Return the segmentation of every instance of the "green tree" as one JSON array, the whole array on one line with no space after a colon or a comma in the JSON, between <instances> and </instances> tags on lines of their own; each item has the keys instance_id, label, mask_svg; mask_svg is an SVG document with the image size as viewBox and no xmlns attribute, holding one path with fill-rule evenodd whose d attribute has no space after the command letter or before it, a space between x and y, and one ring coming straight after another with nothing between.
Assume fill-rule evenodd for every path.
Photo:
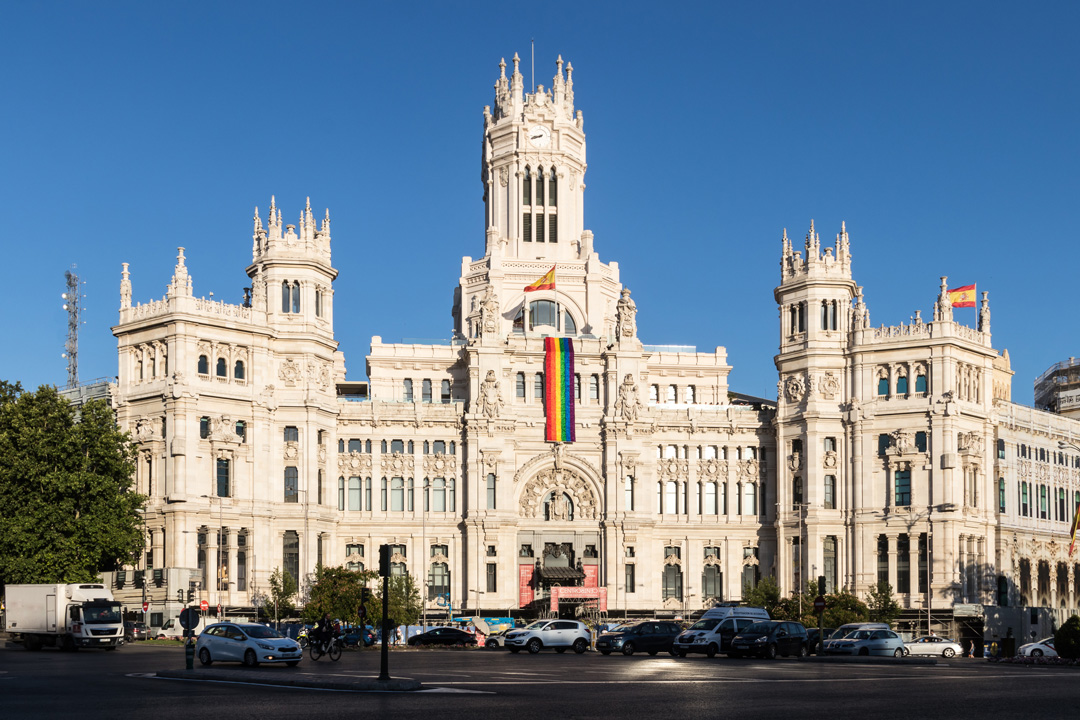
<instances>
[{"instance_id":1,"label":"green tree","mask_svg":"<svg viewBox=\"0 0 1080 720\"><path fill-rule=\"evenodd\" d=\"M53 387L43 386L35 392L24 392L19 385L0 381L0 583L84 582L96 580L101 572L119 569L142 549L143 537L139 511L146 498L132 491L136 454L128 436L117 428L113 412L103 400L88 401L77 412Z\"/></svg>"},{"instance_id":2,"label":"green tree","mask_svg":"<svg viewBox=\"0 0 1080 720\"><path fill-rule=\"evenodd\" d=\"M324 613L329 613L330 617L352 623L358 622L362 591L376 576L375 571L354 571L339 567L330 567L319 565L316 570L315 581L310 590L309 600L303 611L304 620L313 621L321 619ZM368 609L368 618L372 618L373 607Z\"/></svg>"},{"instance_id":3,"label":"green tree","mask_svg":"<svg viewBox=\"0 0 1080 720\"><path fill-rule=\"evenodd\" d=\"M761 607L769 612L770 617L776 617L776 613L780 610L781 597L779 588L775 579L771 576L765 576L759 580L752 589L748 583L744 584L742 606Z\"/></svg>"},{"instance_id":4,"label":"green tree","mask_svg":"<svg viewBox=\"0 0 1080 720\"><path fill-rule=\"evenodd\" d=\"M1073 615L1059 628L1055 632L1054 637L1055 649L1061 657L1073 659L1080 658L1080 617Z\"/></svg>"},{"instance_id":5,"label":"green tree","mask_svg":"<svg viewBox=\"0 0 1080 720\"><path fill-rule=\"evenodd\" d=\"M419 621L422 610L421 598L415 583L410 575L397 575L389 578L389 592L388 615L390 626L415 624ZM373 608L369 606L369 616L373 625L377 625L381 622L382 612L382 582L378 582L378 589L374 594Z\"/></svg>"},{"instance_id":6,"label":"green tree","mask_svg":"<svg viewBox=\"0 0 1080 720\"><path fill-rule=\"evenodd\" d=\"M269 580L270 588L269 599L274 611L275 623L279 617L291 614L294 610L292 600L297 591L297 585L291 574L282 571L280 567L274 569Z\"/></svg>"},{"instance_id":7,"label":"green tree","mask_svg":"<svg viewBox=\"0 0 1080 720\"><path fill-rule=\"evenodd\" d=\"M866 604L856 596L846 590L842 590L826 596L826 608L823 619L825 627L837 628L845 624L866 621L869 617L869 610Z\"/></svg>"},{"instance_id":8,"label":"green tree","mask_svg":"<svg viewBox=\"0 0 1080 720\"><path fill-rule=\"evenodd\" d=\"M882 581L872 588L868 596L867 605L870 621L890 624L900 615L901 609L899 604L894 600L892 586L888 582Z\"/></svg>"}]
</instances>

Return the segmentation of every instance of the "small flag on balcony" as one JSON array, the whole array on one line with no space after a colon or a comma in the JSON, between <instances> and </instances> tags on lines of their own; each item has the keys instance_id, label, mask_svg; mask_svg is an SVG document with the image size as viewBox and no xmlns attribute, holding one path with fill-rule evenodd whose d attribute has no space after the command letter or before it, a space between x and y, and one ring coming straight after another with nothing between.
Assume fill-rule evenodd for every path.
<instances>
[{"instance_id":1,"label":"small flag on balcony","mask_svg":"<svg viewBox=\"0 0 1080 720\"><path fill-rule=\"evenodd\" d=\"M544 341L545 345L545 377L546 441L563 443L575 441L574 371L574 352L571 338L545 337Z\"/></svg>"},{"instance_id":2,"label":"small flag on balcony","mask_svg":"<svg viewBox=\"0 0 1080 720\"><path fill-rule=\"evenodd\" d=\"M976 305L976 284L969 285L948 290L948 295L953 308L969 307L974 308Z\"/></svg>"}]
</instances>

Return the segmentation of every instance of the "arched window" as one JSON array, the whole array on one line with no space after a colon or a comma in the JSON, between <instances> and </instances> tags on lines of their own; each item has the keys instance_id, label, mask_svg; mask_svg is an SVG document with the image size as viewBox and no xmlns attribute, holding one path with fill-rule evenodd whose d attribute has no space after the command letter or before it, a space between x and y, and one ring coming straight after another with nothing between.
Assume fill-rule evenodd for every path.
<instances>
[{"instance_id":1,"label":"arched window","mask_svg":"<svg viewBox=\"0 0 1080 720\"><path fill-rule=\"evenodd\" d=\"M246 423L243 421L237 421L234 430L236 435L240 437L241 442L246 442Z\"/></svg>"},{"instance_id":2,"label":"arched window","mask_svg":"<svg viewBox=\"0 0 1080 720\"><path fill-rule=\"evenodd\" d=\"M209 368L208 357L205 355L200 355L198 361L198 366L197 370L198 374L205 375L209 374Z\"/></svg>"},{"instance_id":3,"label":"arched window","mask_svg":"<svg viewBox=\"0 0 1080 720\"><path fill-rule=\"evenodd\" d=\"M563 331L565 335L576 335L578 331L577 329L576 322L568 310L563 312L564 322L564 327Z\"/></svg>"},{"instance_id":4,"label":"arched window","mask_svg":"<svg viewBox=\"0 0 1080 720\"><path fill-rule=\"evenodd\" d=\"M538 300L530 303L530 320L532 328L543 325L550 326L559 329L558 316L558 309L555 302L548 300Z\"/></svg>"},{"instance_id":5,"label":"arched window","mask_svg":"<svg viewBox=\"0 0 1080 720\"><path fill-rule=\"evenodd\" d=\"M633 511L635 503L634 500L634 478L628 475L625 479L625 511Z\"/></svg>"},{"instance_id":6,"label":"arched window","mask_svg":"<svg viewBox=\"0 0 1080 720\"><path fill-rule=\"evenodd\" d=\"M658 385L649 385L649 394L648 398L649 402L654 403L658 403L659 392Z\"/></svg>"},{"instance_id":7,"label":"arched window","mask_svg":"<svg viewBox=\"0 0 1080 720\"><path fill-rule=\"evenodd\" d=\"M316 316L321 318L322 314L322 292L320 288L316 288L315 293L315 308Z\"/></svg>"},{"instance_id":8,"label":"arched window","mask_svg":"<svg viewBox=\"0 0 1080 720\"><path fill-rule=\"evenodd\" d=\"M524 171L522 189L523 187L522 198L523 205L530 206L532 205L532 180L530 168L527 165ZM527 242L531 240L531 236L526 234L524 238Z\"/></svg>"},{"instance_id":9,"label":"arched window","mask_svg":"<svg viewBox=\"0 0 1080 720\"><path fill-rule=\"evenodd\" d=\"M243 361L239 360L235 362L234 369L234 379L241 380L245 379L245 370Z\"/></svg>"},{"instance_id":10,"label":"arched window","mask_svg":"<svg viewBox=\"0 0 1080 720\"><path fill-rule=\"evenodd\" d=\"M543 207L545 203L545 183L544 170L542 167L537 170L536 183L536 193L535 206Z\"/></svg>"},{"instance_id":11,"label":"arched window","mask_svg":"<svg viewBox=\"0 0 1080 720\"><path fill-rule=\"evenodd\" d=\"M684 399L687 404L695 404L695 386L690 385L685 388L684 395Z\"/></svg>"},{"instance_id":12,"label":"arched window","mask_svg":"<svg viewBox=\"0 0 1080 720\"><path fill-rule=\"evenodd\" d=\"M599 402L599 376L594 374L590 376L589 391L589 399L595 402Z\"/></svg>"},{"instance_id":13,"label":"arched window","mask_svg":"<svg viewBox=\"0 0 1080 720\"><path fill-rule=\"evenodd\" d=\"M292 288L292 313L300 313L300 283L294 280Z\"/></svg>"},{"instance_id":14,"label":"arched window","mask_svg":"<svg viewBox=\"0 0 1080 720\"><path fill-rule=\"evenodd\" d=\"M282 282L282 313L290 313L292 305L291 296L291 287L288 281L286 280Z\"/></svg>"},{"instance_id":15,"label":"arched window","mask_svg":"<svg viewBox=\"0 0 1080 720\"><path fill-rule=\"evenodd\" d=\"M557 206L557 176L555 168L552 167L549 174L548 193L548 205L553 208ZM554 234L550 241L555 242Z\"/></svg>"},{"instance_id":16,"label":"arched window","mask_svg":"<svg viewBox=\"0 0 1080 720\"><path fill-rule=\"evenodd\" d=\"M742 511L744 515L752 516L757 515L757 507L755 485L751 483L744 483L742 488L744 494Z\"/></svg>"},{"instance_id":17,"label":"arched window","mask_svg":"<svg viewBox=\"0 0 1080 720\"><path fill-rule=\"evenodd\" d=\"M227 364L225 358L218 358L216 364L216 373L217 377L223 378L227 377Z\"/></svg>"},{"instance_id":18,"label":"arched window","mask_svg":"<svg viewBox=\"0 0 1080 720\"><path fill-rule=\"evenodd\" d=\"M516 374L515 387L515 396L518 398L523 400L526 396L526 391L525 376L523 372L519 372Z\"/></svg>"}]
</instances>

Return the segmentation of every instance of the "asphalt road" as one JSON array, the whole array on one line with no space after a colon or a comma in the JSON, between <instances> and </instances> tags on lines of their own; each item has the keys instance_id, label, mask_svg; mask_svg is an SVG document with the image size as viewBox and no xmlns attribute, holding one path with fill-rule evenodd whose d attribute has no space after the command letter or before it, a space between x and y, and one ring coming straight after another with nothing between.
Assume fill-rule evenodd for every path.
<instances>
[{"instance_id":1,"label":"asphalt road","mask_svg":"<svg viewBox=\"0 0 1080 720\"><path fill-rule=\"evenodd\" d=\"M34 653L12 645L0 650L0 715L5 718L81 718L152 717L164 720L202 718L354 718L359 713L385 713L397 720L441 720L445 718L504 718L515 720L614 718L854 718L876 720L887 718L1076 718L1080 669L999 665L959 658L934 665L837 664L789 659L766 661L636 655L632 657L543 653L533 655L481 650L397 650L390 654L390 675L419 679L426 689L408 693L359 693L206 681L220 669L236 668L217 664L196 681L154 678L155 670L184 669L183 649L133 644L114 651L89 650L67 653L49 649ZM313 679L374 678L380 672L378 651L346 652L339 662L305 660L296 668L265 666L255 670L261 679L302 676Z\"/></svg>"}]
</instances>

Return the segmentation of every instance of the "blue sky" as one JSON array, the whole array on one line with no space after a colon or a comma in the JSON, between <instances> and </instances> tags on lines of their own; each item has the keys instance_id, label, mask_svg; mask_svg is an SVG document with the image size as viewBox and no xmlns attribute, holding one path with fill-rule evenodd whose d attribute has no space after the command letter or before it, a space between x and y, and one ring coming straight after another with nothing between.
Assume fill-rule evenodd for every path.
<instances>
[{"instance_id":1,"label":"blue sky","mask_svg":"<svg viewBox=\"0 0 1080 720\"><path fill-rule=\"evenodd\" d=\"M917 308L929 317L940 276L990 292L994 346L1012 355L1014 401L1031 404L1033 379L1052 363L1079 354L1073 283L1080 93L1080 3L711 2L534 4L463 2L222 3L26 2L7 2L0 25L0 174L9 311L0 316L0 378L30 386L66 382L64 272L74 262L86 284L80 379L116 375L115 339L121 262L130 262L136 302L163 296L179 246L185 246L196 294L239 303L250 257L252 213L274 194L287 222L295 222L308 195L318 215L329 206L333 223L336 330L352 379L362 379L370 338L449 338L451 302L463 255L482 256L484 243L480 153L483 105L491 104L499 60L519 52L528 84L530 39L535 39L535 81L549 86L557 54L574 64L575 103L584 114L588 145L586 222L602 260L617 261L638 305L639 334L645 343L727 347L733 390L774 398L778 319L774 299L783 227L800 244L812 217L826 245L847 221L856 281L864 287L873 325L906 323ZM975 325L974 310L956 310L960 321Z\"/></svg>"}]
</instances>

